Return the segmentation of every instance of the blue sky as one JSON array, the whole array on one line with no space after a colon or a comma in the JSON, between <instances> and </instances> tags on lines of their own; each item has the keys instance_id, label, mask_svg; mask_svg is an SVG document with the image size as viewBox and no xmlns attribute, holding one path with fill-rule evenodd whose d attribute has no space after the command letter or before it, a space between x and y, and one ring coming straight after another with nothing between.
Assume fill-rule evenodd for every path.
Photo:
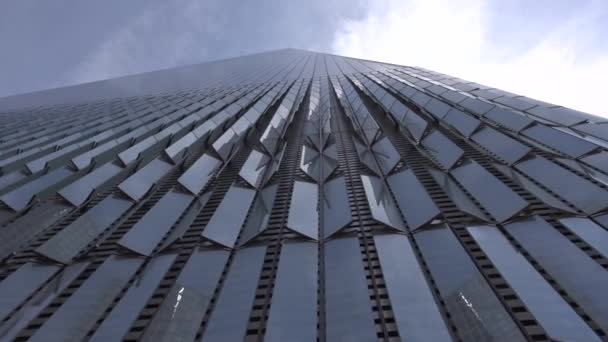
<instances>
[{"instance_id":1,"label":"blue sky","mask_svg":"<svg viewBox=\"0 0 608 342\"><path fill-rule=\"evenodd\" d=\"M608 4L606 0L312 0L305 1L266 0L254 1L219 0L128 0L107 0L102 2L67 0L42 1L23 0L0 3L0 40L2 47L0 58L0 96L15 94L80 83L285 47L308 49L427 68L532 97L608 117L605 80L608 76Z\"/></svg>"}]
</instances>

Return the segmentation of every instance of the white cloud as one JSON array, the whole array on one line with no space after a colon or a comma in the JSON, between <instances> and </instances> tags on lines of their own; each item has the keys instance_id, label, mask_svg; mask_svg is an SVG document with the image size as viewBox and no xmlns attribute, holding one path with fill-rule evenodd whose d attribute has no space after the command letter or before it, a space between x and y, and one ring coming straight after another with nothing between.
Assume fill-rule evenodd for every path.
<instances>
[{"instance_id":1,"label":"white cloud","mask_svg":"<svg viewBox=\"0 0 608 342\"><path fill-rule=\"evenodd\" d=\"M345 21L341 30L336 34L333 44L334 53L349 56L426 68L545 101L608 117L605 82L608 77L608 49L599 47L582 55L581 50L585 45L587 37L597 36L601 19L608 17L608 7L604 1L592 1L557 26L550 29L536 45L524 51L516 51L516 47L491 41L487 34L486 19L489 11L488 0L377 0L370 3L369 15L365 19ZM522 33L527 28L512 28Z\"/></svg>"}]
</instances>

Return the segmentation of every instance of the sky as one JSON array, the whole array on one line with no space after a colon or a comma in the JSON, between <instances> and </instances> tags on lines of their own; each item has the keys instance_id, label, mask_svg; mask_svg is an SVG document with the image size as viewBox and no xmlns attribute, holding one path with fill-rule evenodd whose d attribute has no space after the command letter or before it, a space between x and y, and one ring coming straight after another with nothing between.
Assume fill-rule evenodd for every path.
<instances>
[{"instance_id":1,"label":"sky","mask_svg":"<svg viewBox=\"0 0 608 342\"><path fill-rule=\"evenodd\" d=\"M608 8L608 0L321 0L296 1L276 0L241 1L233 0L111 0L99 1L59 0L47 1L22 0L1 2L0 7L0 97L196 63L287 47L298 48L426 68L545 101L608 117L605 81L608 77Z\"/></svg>"}]
</instances>

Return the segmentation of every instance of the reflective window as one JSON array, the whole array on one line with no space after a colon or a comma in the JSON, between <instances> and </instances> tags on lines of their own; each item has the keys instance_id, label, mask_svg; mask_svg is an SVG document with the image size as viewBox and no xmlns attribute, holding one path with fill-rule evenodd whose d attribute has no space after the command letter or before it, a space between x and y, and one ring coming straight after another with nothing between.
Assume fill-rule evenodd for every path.
<instances>
[{"instance_id":1,"label":"reflective window","mask_svg":"<svg viewBox=\"0 0 608 342\"><path fill-rule=\"evenodd\" d=\"M532 124L534 120L510 110L503 108L499 107L495 107L483 116L490 119L495 122L513 131L518 132Z\"/></svg>"},{"instance_id":2,"label":"reflective window","mask_svg":"<svg viewBox=\"0 0 608 342\"><path fill-rule=\"evenodd\" d=\"M111 197L106 198L82 215L35 250L39 254L43 255L48 258L65 264L69 263L79 252L94 240L131 207L131 202L124 200Z\"/></svg>"},{"instance_id":3,"label":"reflective window","mask_svg":"<svg viewBox=\"0 0 608 342\"><path fill-rule=\"evenodd\" d=\"M461 158L464 153L459 147L437 130L435 130L423 139L421 143L426 149L437 161L444 169L449 169Z\"/></svg>"},{"instance_id":4,"label":"reflective window","mask_svg":"<svg viewBox=\"0 0 608 342\"><path fill-rule=\"evenodd\" d=\"M508 224L504 227L522 246L557 282L583 309L602 329L606 329L608 325L608 298L604 294L608 284L608 274L602 266L588 256L559 232L545 221L538 216L518 222Z\"/></svg>"},{"instance_id":5,"label":"reflective window","mask_svg":"<svg viewBox=\"0 0 608 342\"><path fill-rule=\"evenodd\" d=\"M492 340L511 341L525 341L524 337L488 284L450 229L444 226L443 228L419 231L415 236L419 247L444 301L462 340L467 341L488 341Z\"/></svg>"},{"instance_id":6,"label":"reflective window","mask_svg":"<svg viewBox=\"0 0 608 342\"><path fill-rule=\"evenodd\" d=\"M515 167L538 182L544 185L557 194L588 214L595 213L608 207L608 193L602 189L596 186L582 178L546 159L541 157L535 157L535 158L519 163ZM564 182L565 178L569 181Z\"/></svg>"},{"instance_id":7,"label":"reflective window","mask_svg":"<svg viewBox=\"0 0 608 342\"><path fill-rule=\"evenodd\" d=\"M239 245L242 245L251 240L265 229L272 210L278 188L278 184L274 184L269 186L261 191L259 193L250 212L246 223L241 234Z\"/></svg>"},{"instance_id":8,"label":"reflective window","mask_svg":"<svg viewBox=\"0 0 608 342\"><path fill-rule=\"evenodd\" d=\"M264 154L253 149L252 151L242 167L239 173L240 176L244 179L252 186L257 188L261 182L263 174L267 165L269 158Z\"/></svg>"},{"instance_id":9,"label":"reflective window","mask_svg":"<svg viewBox=\"0 0 608 342\"><path fill-rule=\"evenodd\" d=\"M571 217L573 218L568 218L560 219L559 222L560 222L599 252L599 253L608 259L608 231L587 218Z\"/></svg>"},{"instance_id":10,"label":"reflective window","mask_svg":"<svg viewBox=\"0 0 608 342\"><path fill-rule=\"evenodd\" d=\"M121 291L123 287L135 273L144 260L132 258L123 258L110 256L57 310L35 333L30 340L35 341L53 341L82 340L107 308L111 306L114 299Z\"/></svg>"},{"instance_id":11,"label":"reflective window","mask_svg":"<svg viewBox=\"0 0 608 342\"><path fill-rule=\"evenodd\" d=\"M121 183L118 187L122 191L132 199L136 201L141 200L144 196L161 177L168 173L173 166L158 159L154 159L154 160L140 169Z\"/></svg>"},{"instance_id":12,"label":"reflective window","mask_svg":"<svg viewBox=\"0 0 608 342\"><path fill-rule=\"evenodd\" d=\"M406 170L390 176L387 180L389 184L410 229L415 230L419 228L436 217L440 212L422 185L418 180L411 170Z\"/></svg>"},{"instance_id":13,"label":"reflective window","mask_svg":"<svg viewBox=\"0 0 608 342\"><path fill-rule=\"evenodd\" d=\"M485 127L472 136L471 139L495 155L509 164L513 164L525 156L531 149L523 144L489 127Z\"/></svg>"},{"instance_id":14,"label":"reflective window","mask_svg":"<svg viewBox=\"0 0 608 342\"><path fill-rule=\"evenodd\" d=\"M315 184L299 181L295 181L291 197L291 201L287 225L291 229L305 236L316 240L318 237L318 186Z\"/></svg>"},{"instance_id":15,"label":"reflective window","mask_svg":"<svg viewBox=\"0 0 608 342\"><path fill-rule=\"evenodd\" d=\"M468 137L479 127L480 121L456 109L451 109L444 118L443 120L456 129L460 133L464 136Z\"/></svg>"},{"instance_id":16,"label":"reflective window","mask_svg":"<svg viewBox=\"0 0 608 342\"><path fill-rule=\"evenodd\" d=\"M3 326L2 338L7 341L14 340L19 333L24 328L64 290L89 264L85 262L80 262L65 267L49 282L44 286L29 300L23 304L22 308L18 310L13 316L15 319L7 320ZM24 286L22 283L18 285Z\"/></svg>"},{"instance_id":17,"label":"reflective window","mask_svg":"<svg viewBox=\"0 0 608 342\"><path fill-rule=\"evenodd\" d=\"M201 340L218 341L236 341L244 338L257 287L266 250L266 247L261 246L259 247L239 249L235 255L218 300L211 315L206 329Z\"/></svg>"},{"instance_id":18,"label":"reflective window","mask_svg":"<svg viewBox=\"0 0 608 342\"><path fill-rule=\"evenodd\" d=\"M576 158L595 150L598 146L584 140L571 135L543 125L538 124L523 131L522 134L540 142L554 149L574 158Z\"/></svg>"},{"instance_id":19,"label":"reflective window","mask_svg":"<svg viewBox=\"0 0 608 342\"><path fill-rule=\"evenodd\" d=\"M403 118L400 122L404 130L410 135L418 142L422 137L428 127L428 122L410 110Z\"/></svg>"},{"instance_id":20,"label":"reflective window","mask_svg":"<svg viewBox=\"0 0 608 342\"><path fill-rule=\"evenodd\" d=\"M60 269L58 266L44 265L40 265L28 262L12 273L0 282L0 293L3 293L0 297L0 322L6 318L8 314L24 301L49 279Z\"/></svg>"},{"instance_id":21,"label":"reflective window","mask_svg":"<svg viewBox=\"0 0 608 342\"><path fill-rule=\"evenodd\" d=\"M482 115L486 113L491 110L494 106L494 105L488 103L477 99L471 98L466 98L466 99L460 102L459 104L465 108L473 113L478 115Z\"/></svg>"},{"instance_id":22,"label":"reflective window","mask_svg":"<svg viewBox=\"0 0 608 342\"><path fill-rule=\"evenodd\" d=\"M497 228L489 226L476 226L467 228L469 232L529 310L553 339L564 341L589 340L600 340L589 327L568 304L543 278L527 261L520 253L515 250Z\"/></svg>"},{"instance_id":23,"label":"reflective window","mask_svg":"<svg viewBox=\"0 0 608 342\"><path fill-rule=\"evenodd\" d=\"M596 154L591 155L580 159L582 160L582 161L586 163L603 171L608 173L608 152L603 151Z\"/></svg>"},{"instance_id":24,"label":"reflective window","mask_svg":"<svg viewBox=\"0 0 608 342\"><path fill-rule=\"evenodd\" d=\"M352 221L351 211L344 176L330 180L324 184L323 198L324 234L326 238L337 232L337 231L346 226Z\"/></svg>"},{"instance_id":25,"label":"reflective window","mask_svg":"<svg viewBox=\"0 0 608 342\"><path fill-rule=\"evenodd\" d=\"M528 203L510 189L479 164L472 161L451 171L451 173L454 177L471 195L477 199L480 203L497 221L502 222L510 218L523 209L528 206Z\"/></svg>"},{"instance_id":26,"label":"reflective window","mask_svg":"<svg viewBox=\"0 0 608 342\"><path fill-rule=\"evenodd\" d=\"M15 211L19 211L26 208L33 197L44 190L70 176L73 172L67 168L61 168L49 172L44 175L9 192L0 197L0 201L1 201Z\"/></svg>"},{"instance_id":27,"label":"reflective window","mask_svg":"<svg viewBox=\"0 0 608 342\"><path fill-rule=\"evenodd\" d=\"M358 240L353 238L331 240L325 243L325 299L326 321L326 337L328 341L373 341L377 340L374 318L369 297L369 293L360 253Z\"/></svg>"},{"instance_id":28,"label":"reflective window","mask_svg":"<svg viewBox=\"0 0 608 342\"><path fill-rule=\"evenodd\" d=\"M156 314L152 319L142 338L143 341L192 341L195 337L216 287L229 255L229 252L221 250L204 250L198 249L190 257L168 293L165 297Z\"/></svg>"},{"instance_id":29,"label":"reflective window","mask_svg":"<svg viewBox=\"0 0 608 342\"><path fill-rule=\"evenodd\" d=\"M202 155L195 163L178 178L178 182L188 190L194 194L198 194L205 186L220 164L219 160L207 154Z\"/></svg>"},{"instance_id":30,"label":"reflective window","mask_svg":"<svg viewBox=\"0 0 608 342\"><path fill-rule=\"evenodd\" d=\"M366 175L361 175L361 179L363 184L370 209L374 219L391 227L400 230L406 230L403 221L387 187L380 178Z\"/></svg>"},{"instance_id":31,"label":"reflective window","mask_svg":"<svg viewBox=\"0 0 608 342\"><path fill-rule=\"evenodd\" d=\"M462 211L485 221L489 221L489 219L477 206L458 186L446 173L436 170L430 169L429 171L437 183L442 187L444 191L450 198L458 208Z\"/></svg>"},{"instance_id":32,"label":"reflective window","mask_svg":"<svg viewBox=\"0 0 608 342\"><path fill-rule=\"evenodd\" d=\"M398 152L386 136L379 141L373 145L372 149L381 168L384 174L388 174L396 165L400 161L400 156Z\"/></svg>"},{"instance_id":33,"label":"reflective window","mask_svg":"<svg viewBox=\"0 0 608 342\"><path fill-rule=\"evenodd\" d=\"M195 197L191 195L170 191L163 196L118 242L118 244L137 253L144 255L149 256L161 240L176 222Z\"/></svg>"},{"instance_id":34,"label":"reflective window","mask_svg":"<svg viewBox=\"0 0 608 342\"><path fill-rule=\"evenodd\" d=\"M494 164L494 167L513 180L525 189L531 193L542 201L546 204L554 208L570 212L576 213L576 209L570 207L557 198L534 183L525 177L519 174L514 170L507 166L499 164Z\"/></svg>"},{"instance_id":35,"label":"reflective window","mask_svg":"<svg viewBox=\"0 0 608 342\"><path fill-rule=\"evenodd\" d=\"M423 272L407 237L402 235L380 235L373 238L375 243L394 314L400 337L405 340L421 341L425 340L434 341L452 341L449 331L444 322L432 294Z\"/></svg>"},{"instance_id":36,"label":"reflective window","mask_svg":"<svg viewBox=\"0 0 608 342\"><path fill-rule=\"evenodd\" d=\"M244 223L256 192L253 190L239 187L232 185L226 194L206 226L201 235L206 238L230 248L234 247L238 235Z\"/></svg>"},{"instance_id":37,"label":"reflective window","mask_svg":"<svg viewBox=\"0 0 608 342\"><path fill-rule=\"evenodd\" d=\"M441 119L445 117L448 112L452 107L447 104L446 103L433 98L428 102L424 108L437 119Z\"/></svg>"},{"instance_id":38,"label":"reflective window","mask_svg":"<svg viewBox=\"0 0 608 342\"><path fill-rule=\"evenodd\" d=\"M75 206L79 206L84 203L95 190L100 185L118 173L123 169L111 163L108 163L98 168L57 192L58 194Z\"/></svg>"},{"instance_id":39,"label":"reflective window","mask_svg":"<svg viewBox=\"0 0 608 342\"><path fill-rule=\"evenodd\" d=\"M265 341L314 341L317 336L317 302L318 264L317 255L318 245L314 243L287 243L282 246L272 299L272 303L266 328Z\"/></svg>"},{"instance_id":40,"label":"reflective window","mask_svg":"<svg viewBox=\"0 0 608 342\"><path fill-rule=\"evenodd\" d=\"M128 165L139 157L140 153L153 146L157 141L153 135L147 138L136 144L124 151L118 154L118 156L124 165Z\"/></svg>"},{"instance_id":41,"label":"reflective window","mask_svg":"<svg viewBox=\"0 0 608 342\"><path fill-rule=\"evenodd\" d=\"M549 108L541 105L535 107L526 111L534 115L553 122L561 124L565 126L571 126L576 124L581 123L589 119L589 116L583 113L566 108L562 107L554 108Z\"/></svg>"},{"instance_id":42,"label":"reflective window","mask_svg":"<svg viewBox=\"0 0 608 342\"><path fill-rule=\"evenodd\" d=\"M175 259L176 254L158 255L150 261L141 274L135 281L99 327L95 332L90 341L100 342L120 340L129 330L132 324L138 316L141 311L158 286L171 265Z\"/></svg>"}]
</instances>

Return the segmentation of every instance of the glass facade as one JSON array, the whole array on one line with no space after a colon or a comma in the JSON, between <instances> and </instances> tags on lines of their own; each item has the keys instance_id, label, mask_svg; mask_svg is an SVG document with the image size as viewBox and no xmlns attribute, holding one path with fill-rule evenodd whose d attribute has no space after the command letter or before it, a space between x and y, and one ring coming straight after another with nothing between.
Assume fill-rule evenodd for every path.
<instances>
[{"instance_id":1,"label":"glass facade","mask_svg":"<svg viewBox=\"0 0 608 342\"><path fill-rule=\"evenodd\" d=\"M424 69L291 49L276 51L0 99L0 340L257 341L490 341L606 340L608 335L608 159L608 120Z\"/></svg>"}]
</instances>

